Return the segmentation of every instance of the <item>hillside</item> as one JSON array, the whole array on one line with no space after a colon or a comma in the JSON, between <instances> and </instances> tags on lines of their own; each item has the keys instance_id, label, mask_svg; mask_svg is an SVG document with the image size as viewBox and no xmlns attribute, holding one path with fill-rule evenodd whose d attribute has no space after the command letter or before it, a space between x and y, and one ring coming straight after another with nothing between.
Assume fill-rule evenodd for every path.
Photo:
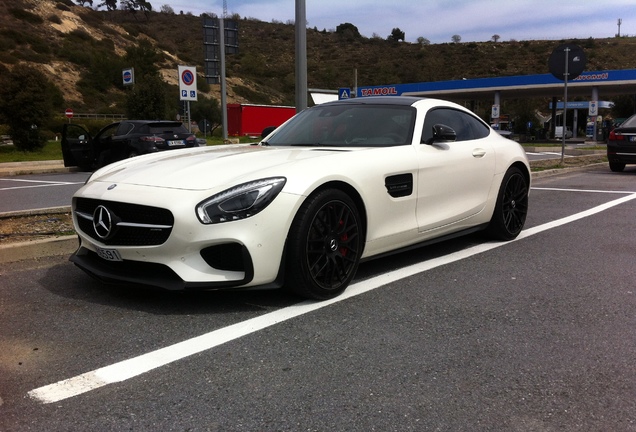
<instances>
[{"instance_id":1,"label":"hillside","mask_svg":"<svg viewBox=\"0 0 636 432\"><path fill-rule=\"evenodd\" d=\"M125 90L121 83L122 58L127 50L146 40L161 53L158 66L165 81L177 87L177 64L196 65L200 74L198 82L203 83L203 33L201 17L153 12L147 15L118 11L96 11L75 5L69 0L0 0L0 14L4 17L0 29L0 65L9 69L29 64L43 71L61 90L68 105L82 112L123 112L121 105ZM542 73L548 73L547 60L554 47L565 41L524 41L451 43L428 45L392 42L379 38L356 37L352 32L329 32L319 29L308 29L308 87L313 88L334 89L353 85L356 69L358 86ZM239 19L239 55L227 55L228 98L229 102L241 102L294 105L294 26L280 23L268 23L250 19ZM636 68L636 38L583 39L576 42L585 49L588 60L587 70ZM200 85L200 93L219 99L219 85ZM343 23L333 22L333 29Z\"/></svg>"}]
</instances>

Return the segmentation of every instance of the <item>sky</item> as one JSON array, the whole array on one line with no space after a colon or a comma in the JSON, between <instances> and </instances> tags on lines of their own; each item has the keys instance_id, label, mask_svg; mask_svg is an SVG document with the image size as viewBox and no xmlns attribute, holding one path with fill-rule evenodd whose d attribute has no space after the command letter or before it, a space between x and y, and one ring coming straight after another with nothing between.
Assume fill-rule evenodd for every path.
<instances>
[{"instance_id":1,"label":"sky","mask_svg":"<svg viewBox=\"0 0 636 432\"><path fill-rule=\"evenodd\" d=\"M493 35L499 35L499 41L546 40L601 38L612 38L619 32L618 19L622 20L620 36L636 36L636 1L630 0L410 0L305 0L307 27L321 30L334 31L339 24L348 23L355 25L363 36L387 38L395 27L404 32L406 42L416 42L419 37L427 38L433 44L452 42L453 35L459 35L462 42L484 42L492 40ZM296 0L226 0L228 15L238 14L242 18L253 18L267 22L295 22ZM150 0L154 10L160 10L161 6L168 5L178 14L190 12L195 15L212 12L219 16L223 14L223 0Z\"/></svg>"}]
</instances>

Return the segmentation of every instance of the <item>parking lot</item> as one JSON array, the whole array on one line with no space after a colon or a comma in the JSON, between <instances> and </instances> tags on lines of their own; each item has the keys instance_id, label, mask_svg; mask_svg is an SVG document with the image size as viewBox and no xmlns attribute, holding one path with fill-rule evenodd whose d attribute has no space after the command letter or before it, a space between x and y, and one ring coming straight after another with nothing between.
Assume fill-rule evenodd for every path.
<instances>
[{"instance_id":1,"label":"parking lot","mask_svg":"<svg viewBox=\"0 0 636 432\"><path fill-rule=\"evenodd\" d=\"M534 180L526 229L511 243L486 243L479 234L364 263L345 295L328 302L305 302L278 291L214 292L166 292L107 286L94 281L62 257L0 265L0 430L40 431L97 430L288 431L423 431L527 430L556 431L636 431L636 346L635 229L636 168L630 166L620 175L601 165L581 171Z\"/></svg>"}]
</instances>

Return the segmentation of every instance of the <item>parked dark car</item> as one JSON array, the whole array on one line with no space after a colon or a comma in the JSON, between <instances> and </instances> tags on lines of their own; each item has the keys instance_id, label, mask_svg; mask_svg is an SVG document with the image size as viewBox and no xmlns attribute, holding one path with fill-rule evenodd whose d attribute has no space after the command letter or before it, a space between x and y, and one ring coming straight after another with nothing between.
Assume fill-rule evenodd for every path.
<instances>
[{"instance_id":1,"label":"parked dark car","mask_svg":"<svg viewBox=\"0 0 636 432\"><path fill-rule=\"evenodd\" d=\"M633 115L624 121L617 127L610 132L607 144L607 153L610 169L615 172L622 172L627 164L636 164L636 115Z\"/></svg>"},{"instance_id":2,"label":"parked dark car","mask_svg":"<svg viewBox=\"0 0 636 432\"><path fill-rule=\"evenodd\" d=\"M170 121L128 120L110 124L99 131L93 138L85 128L75 124L64 124L61 143L65 167L76 166L86 170L102 167L116 161L143 154L152 153L159 151L195 147L199 145L194 134L190 133L180 121Z\"/></svg>"}]
</instances>

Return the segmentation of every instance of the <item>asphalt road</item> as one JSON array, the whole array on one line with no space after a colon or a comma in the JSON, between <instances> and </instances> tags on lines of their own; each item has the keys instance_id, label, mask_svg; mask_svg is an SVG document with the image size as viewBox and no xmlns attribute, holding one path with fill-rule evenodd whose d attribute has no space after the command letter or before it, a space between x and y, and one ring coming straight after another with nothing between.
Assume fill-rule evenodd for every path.
<instances>
[{"instance_id":1,"label":"asphalt road","mask_svg":"<svg viewBox=\"0 0 636 432\"><path fill-rule=\"evenodd\" d=\"M0 177L0 213L66 206L70 206L72 194L83 185L91 174L87 172L71 172L67 173L37 174L14 176Z\"/></svg>"},{"instance_id":2,"label":"asphalt road","mask_svg":"<svg viewBox=\"0 0 636 432\"><path fill-rule=\"evenodd\" d=\"M636 167L616 175L603 165L584 171L539 179L533 184L527 227L516 242L490 243L475 235L362 265L353 285L337 301L322 303L304 302L276 291L246 292L170 293L100 285L62 258L0 265L0 431L140 430L144 431L636 431L636 284L635 251Z\"/></svg>"}]
</instances>

